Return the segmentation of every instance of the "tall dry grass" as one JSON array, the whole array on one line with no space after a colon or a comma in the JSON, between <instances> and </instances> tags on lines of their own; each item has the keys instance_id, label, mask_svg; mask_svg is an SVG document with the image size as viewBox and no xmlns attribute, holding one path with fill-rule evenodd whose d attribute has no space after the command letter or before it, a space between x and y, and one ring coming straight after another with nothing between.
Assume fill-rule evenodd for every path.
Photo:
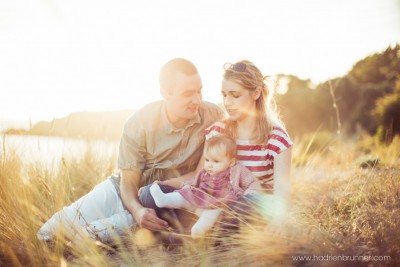
<instances>
[{"instance_id":1,"label":"tall dry grass","mask_svg":"<svg viewBox=\"0 0 400 267\"><path fill-rule=\"evenodd\" d=\"M114 241L113 245L101 243L86 239L69 241L61 236L52 244L45 244L36 240L36 233L42 223L58 210L77 199L113 172L116 155L96 155L89 149L75 158L63 158L58 168L49 170L43 162L25 163L13 151L3 151L0 160L0 266L196 266L387 266L400 266L400 177L400 139L396 139L388 146L380 145L374 138L365 136L355 140L344 140L328 133L317 133L295 141L291 179L292 198L287 219L279 230L266 225L263 217L255 214L250 223L242 225L241 230L222 235L218 230L202 241L195 241L188 237L183 238L182 245L176 246L159 245L157 237L148 232L140 229ZM349 260L324 260L323 256L358 256ZM371 259L361 256L390 256L390 260ZM215 246L217 240L221 245Z\"/></svg>"}]
</instances>

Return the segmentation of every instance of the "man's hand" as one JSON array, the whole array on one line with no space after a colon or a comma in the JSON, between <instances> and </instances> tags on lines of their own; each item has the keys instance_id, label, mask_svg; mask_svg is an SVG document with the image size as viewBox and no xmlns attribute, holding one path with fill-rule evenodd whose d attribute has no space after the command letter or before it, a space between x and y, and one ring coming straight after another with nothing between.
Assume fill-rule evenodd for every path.
<instances>
[{"instance_id":1,"label":"man's hand","mask_svg":"<svg viewBox=\"0 0 400 267\"><path fill-rule=\"evenodd\" d=\"M158 231L166 229L168 226L167 222L157 217L155 210L143 207L139 201L138 196L138 187L141 175L140 171L125 170L121 170L121 184L121 198L123 203L126 208L132 215L139 226L153 231Z\"/></svg>"},{"instance_id":2,"label":"man's hand","mask_svg":"<svg viewBox=\"0 0 400 267\"><path fill-rule=\"evenodd\" d=\"M158 218L154 209L146 208L143 207L138 210L137 211L134 215L135 220L139 225L140 227L148 229L154 231L159 231L164 230L169 227L168 223L162 219Z\"/></svg>"}]
</instances>

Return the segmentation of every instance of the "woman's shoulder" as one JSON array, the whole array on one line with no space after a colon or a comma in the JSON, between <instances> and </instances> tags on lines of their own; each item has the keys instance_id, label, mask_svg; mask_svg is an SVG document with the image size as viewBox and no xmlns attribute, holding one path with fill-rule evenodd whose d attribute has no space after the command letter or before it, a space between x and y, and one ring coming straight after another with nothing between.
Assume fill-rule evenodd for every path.
<instances>
[{"instance_id":1,"label":"woman's shoulder","mask_svg":"<svg viewBox=\"0 0 400 267\"><path fill-rule=\"evenodd\" d=\"M283 151L292 146L294 144L293 143L288 133L284 127L282 125L278 124L274 124L270 133L268 141L268 144L273 146L277 148L277 150L278 154Z\"/></svg>"},{"instance_id":2,"label":"woman's shoulder","mask_svg":"<svg viewBox=\"0 0 400 267\"><path fill-rule=\"evenodd\" d=\"M289 135L285 128L285 127L280 124L274 123L272 127L270 135L281 136L286 137L290 139Z\"/></svg>"}]
</instances>

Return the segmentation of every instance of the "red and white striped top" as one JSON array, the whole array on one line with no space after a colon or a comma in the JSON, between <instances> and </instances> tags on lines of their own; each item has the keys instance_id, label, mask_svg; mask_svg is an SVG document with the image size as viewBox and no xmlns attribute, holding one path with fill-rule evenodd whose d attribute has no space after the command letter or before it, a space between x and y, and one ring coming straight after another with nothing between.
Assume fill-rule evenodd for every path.
<instances>
[{"instance_id":1,"label":"red and white striped top","mask_svg":"<svg viewBox=\"0 0 400 267\"><path fill-rule=\"evenodd\" d=\"M270 134L266 144L252 144L247 140L236 140L237 146L237 159L240 164L247 167L260 181L264 189L273 190L274 157L292 146L292 142L286 131L281 126L274 126ZM225 130L225 122L216 122L205 130L206 140L216 135L223 134Z\"/></svg>"}]
</instances>

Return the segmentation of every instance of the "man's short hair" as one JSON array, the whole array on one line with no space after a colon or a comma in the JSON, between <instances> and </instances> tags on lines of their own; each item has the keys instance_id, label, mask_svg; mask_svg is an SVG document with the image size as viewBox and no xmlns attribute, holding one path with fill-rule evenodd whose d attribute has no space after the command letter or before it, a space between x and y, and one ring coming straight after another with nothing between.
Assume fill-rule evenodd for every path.
<instances>
[{"instance_id":1,"label":"man's short hair","mask_svg":"<svg viewBox=\"0 0 400 267\"><path fill-rule=\"evenodd\" d=\"M190 75L194 75L198 73L197 69L193 63L185 59L181 58L176 58L169 61L161 68L159 78L160 87L161 91L165 91L166 92L171 93L175 85L176 74L181 73L190 76Z\"/></svg>"}]
</instances>

